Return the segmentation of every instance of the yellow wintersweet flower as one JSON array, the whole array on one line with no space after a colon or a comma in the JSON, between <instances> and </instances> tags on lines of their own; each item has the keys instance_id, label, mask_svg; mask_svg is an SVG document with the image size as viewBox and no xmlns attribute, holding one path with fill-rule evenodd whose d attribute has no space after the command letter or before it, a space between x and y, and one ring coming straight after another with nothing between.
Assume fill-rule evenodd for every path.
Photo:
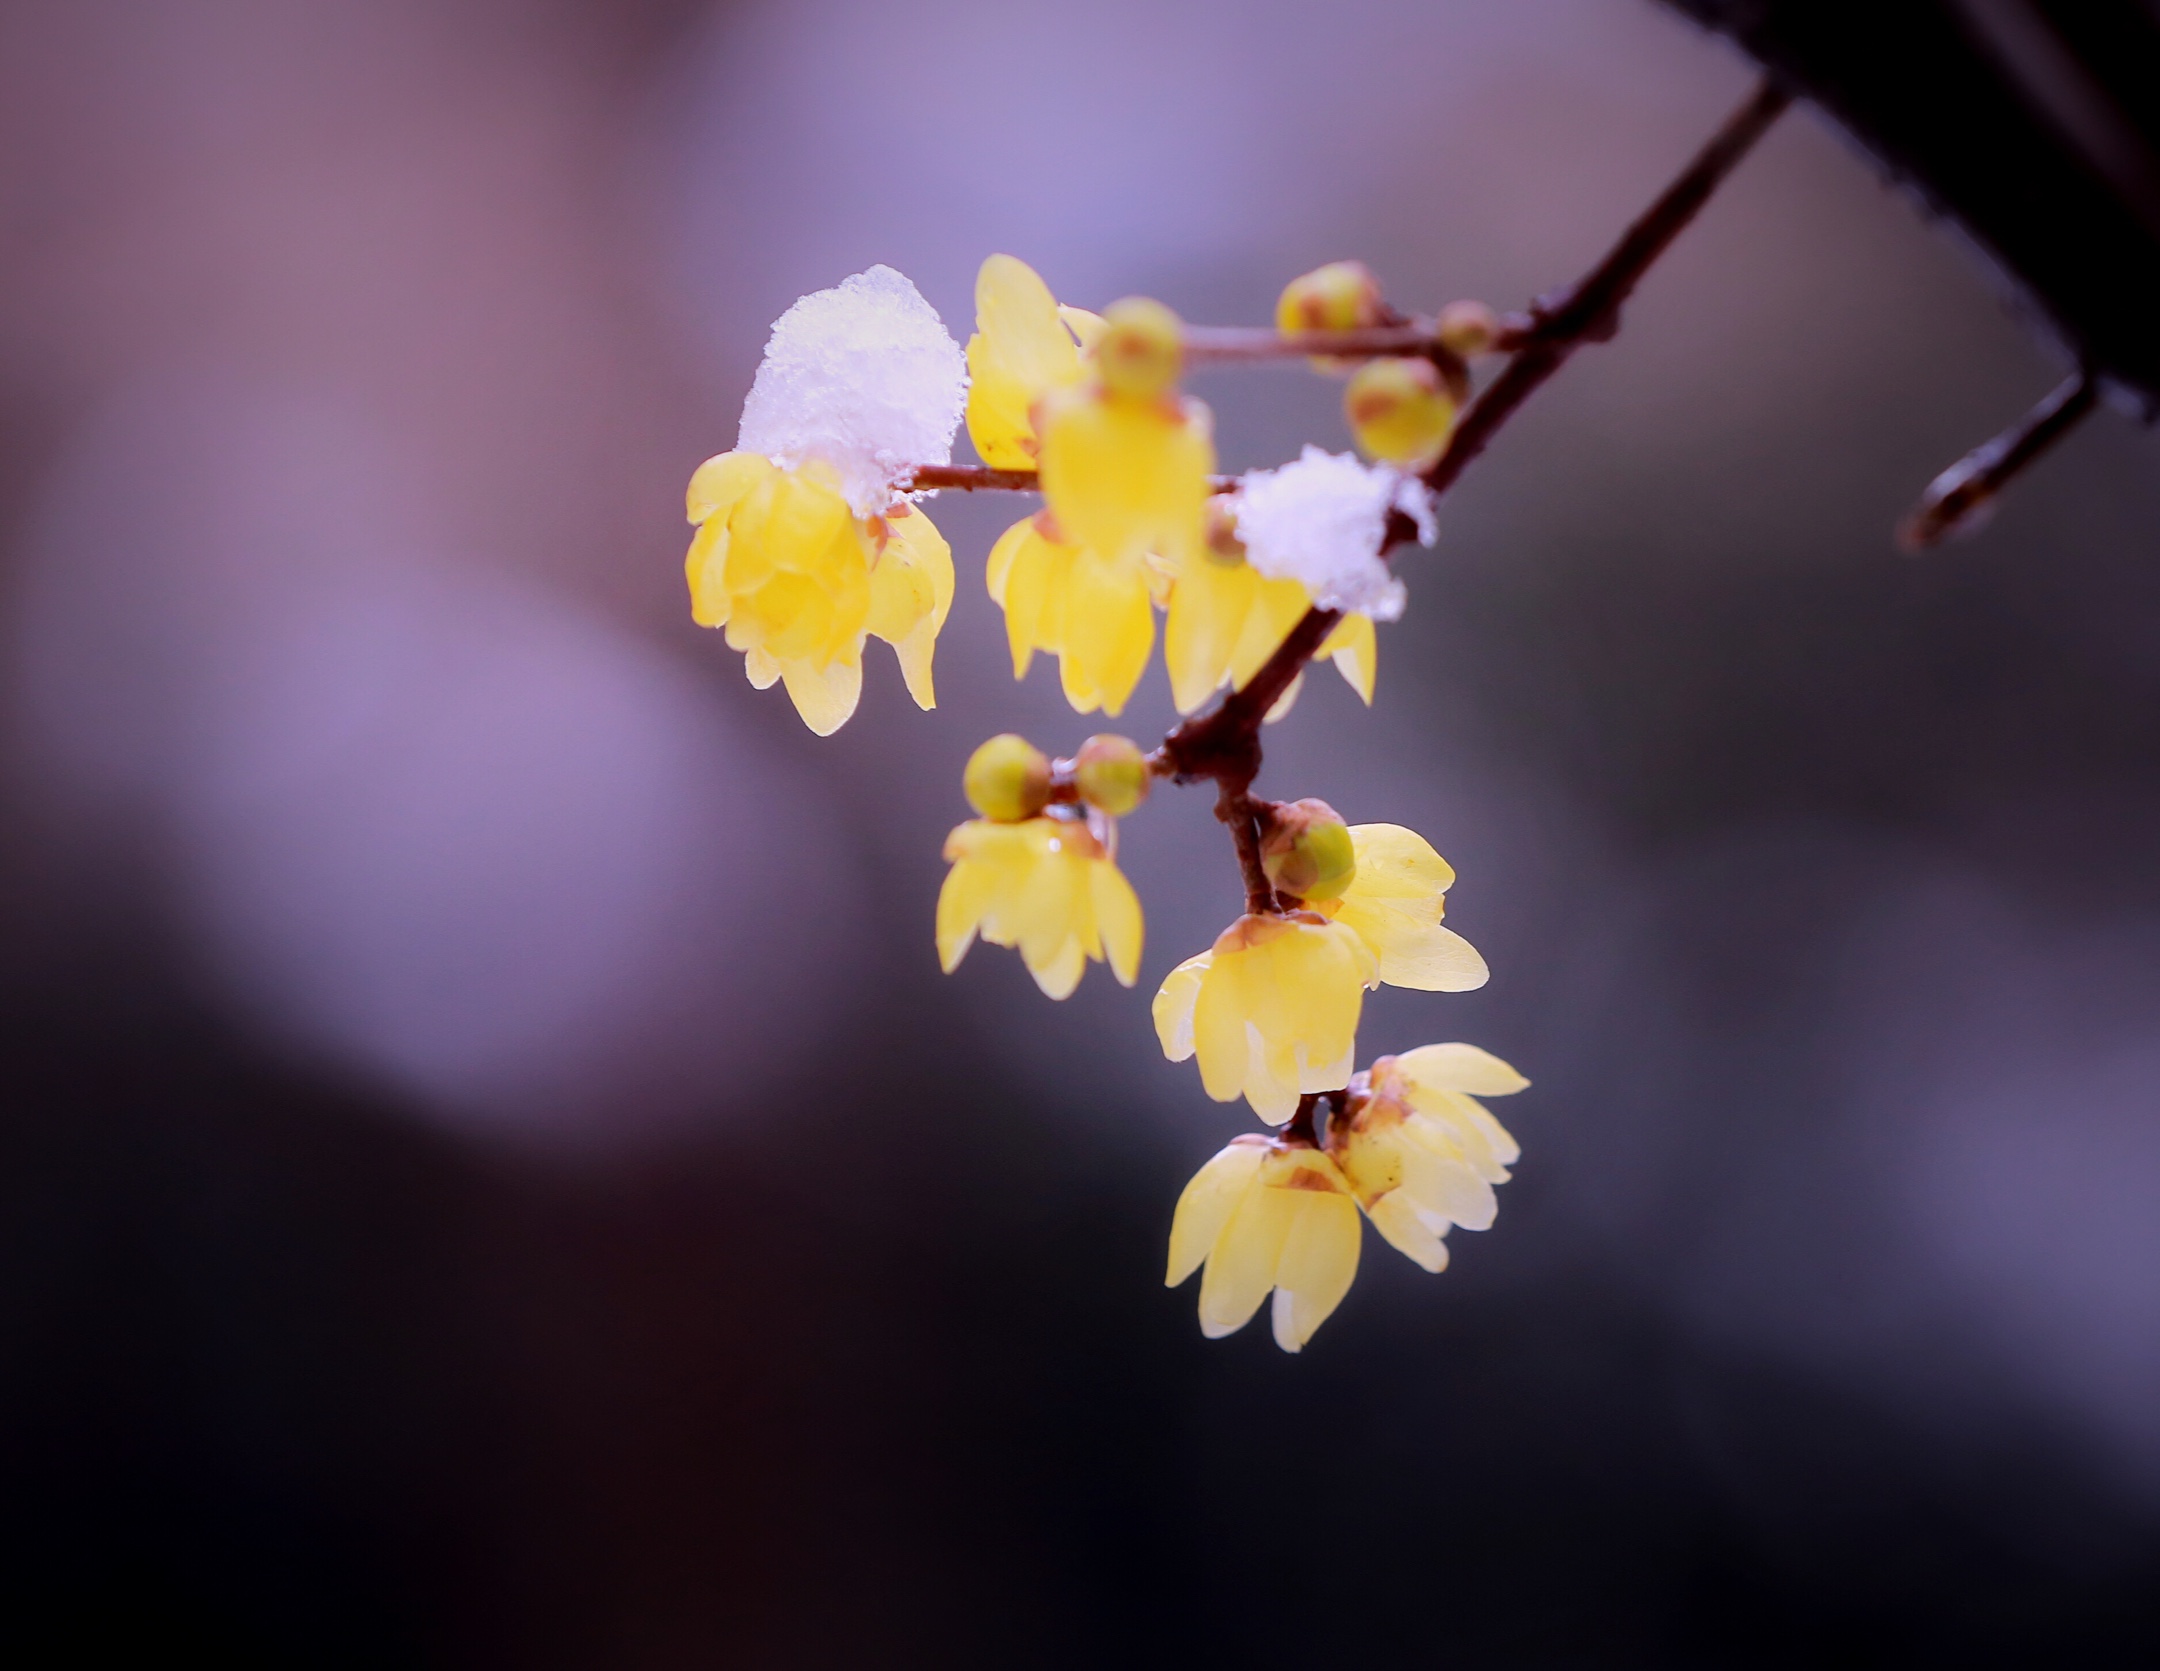
<instances>
[{"instance_id":1,"label":"yellow wintersweet flower","mask_svg":"<svg viewBox=\"0 0 2160 1671\"><path fill-rule=\"evenodd\" d=\"M1097 315L1059 305L1036 272L1011 256L992 255L979 271L976 289L977 330L968 343L968 431L985 462L1000 468L1040 467L1049 510L1014 525L993 547L986 576L990 593L1004 610L1016 677L1023 677L1037 649L1058 656L1064 693L1076 711L1120 713L1145 668L1154 637L1152 605L1164 582L1146 560L1165 494L1158 432L1182 438L1190 404L1158 396L1138 404L1162 408L1151 418L1126 411L1133 403L1097 378L1091 386L1081 352L1113 333L1113 345L1135 334L1128 320L1113 328ZM1072 481L1087 485L1100 473L1105 445L1117 462L1142 464L1141 476L1115 490L1140 499L1140 531L1078 503L1085 534L1070 533L1056 514L1060 504L1073 509ZM1208 449L1197 465L1197 507L1204 504L1212 454ZM1103 434L1105 411L1135 436ZM1045 433L1053 427L1064 438L1046 450Z\"/></svg>"},{"instance_id":2,"label":"yellow wintersweet flower","mask_svg":"<svg viewBox=\"0 0 2160 1671\"><path fill-rule=\"evenodd\" d=\"M1113 562L1092 549L1064 542L1053 518L1046 511L1015 524L992 546L986 574L989 593L1004 611L1016 679L1024 676L1038 648L1058 656L1063 691L1075 711L1119 714L1143 674L1154 637L1151 572L1135 564Z\"/></svg>"},{"instance_id":3,"label":"yellow wintersweet flower","mask_svg":"<svg viewBox=\"0 0 2160 1671\"><path fill-rule=\"evenodd\" d=\"M734 451L707 460L694 474L687 493L688 519L698 527L685 560L694 620L725 631L728 645L746 655L746 675L759 690L783 680L803 720L816 734L830 735L851 716L860 697L864 638L873 634L893 644L910 694L925 710L936 705L931 669L935 640L950 610L954 584L950 547L925 514L901 500L880 516L859 516L851 507L832 468L817 460L784 470L757 453Z\"/></svg>"},{"instance_id":4,"label":"yellow wintersweet flower","mask_svg":"<svg viewBox=\"0 0 2160 1671\"><path fill-rule=\"evenodd\" d=\"M1456 1043L1427 1046L1377 1061L1368 1074L1352 1081L1349 1118L1330 1133L1330 1151L1376 1228L1396 1248L1429 1271L1438 1272L1448 1263L1443 1237L1452 1224L1479 1231L1490 1226L1498 1209L1492 1186L1504 1182L1520 1152L1517 1143L1474 1098L1517 1093L1530 1083L1507 1063L1472 1045Z\"/></svg>"},{"instance_id":5,"label":"yellow wintersweet flower","mask_svg":"<svg viewBox=\"0 0 2160 1671\"><path fill-rule=\"evenodd\" d=\"M1313 604L1311 593L1298 579L1262 577L1233 545L1226 551L1208 547L1200 558L1179 568L1171 584L1165 626L1165 655L1174 701L1180 712L1194 712L1225 684L1242 690ZM1372 619L1361 614L1347 614L1315 653L1315 660L1331 660L1365 703L1372 703L1378 644ZM1267 717L1279 718L1293 702L1302 681L1302 674Z\"/></svg>"},{"instance_id":6,"label":"yellow wintersweet flower","mask_svg":"<svg viewBox=\"0 0 2160 1671\"><path fill-rule=\"evenodd\" d=\"M1214 456L1210 418L1203 404L1175 392L1182 356L1177 318L1160 304L1138 299L1113 304L1093 349L1095 378L1045 399L1039 432L1041 486L1049 508L1068 539L1118 564L1141 565L1151 554L1175 570L1200 553Z\"/></svg>"},{"instance_id":7,"label":"yellow wintersweet flower","mask_svg":"<svg viewBox=\"0 0 2160 1671\"><path fill-rule=\"evenodd\" d=\"M1137 895L1117 867L1112 852L1084 820L1045 815L1012 822L974 820L955 827L945 843L944 857L952 864L937 903L936 936L942 967L950 974L978 934L992 944L1018 948L1027 968L1045 994L1059 1000L1073 992L1088 960L1107 960L1115 977L1127 987L1136 979L1144 932Z\"/></svg>"},{"instance_id":8,"label":"yellow wintersweet flower","mask_svg":"<svg viewBox=\"0 0 2160 1671\"><path fill-rule=\"evenodd\" d=\"M1242 1328L1273 1289L1272 1323L1276 1342L1284 1351L1298 1352L1347 1294L1357 1271L1362 1232L1348 1182L1329 1156L1315 1149L1249 1134L1238 1138L1204 1165L1182 1192L1173 1219L1165 1284L1175 1287L1205 1263L1199 1298L1200 1325L1207 1338L1219 1338Z\"/></svg>"},{"instance_id":9,"label":"yellow wintersweet flower","mask_svg":"<svg viewBox=\"0 0 2160 1671\"><path fill-rule=\"evenodd\" d=\"M1210 950L1173 969L1153 1001L1152 1012L1162 1049L1172 1062L1197 1055L1206 1093L1218 1102L1244 1095L1260 1118L1277 1125L1293 1116L1301 1093L1342 1088L1350 1077L1364 989L1379 982L1379 963L1357 931L1308 910L1283 916L1247 914L1224 931Z\"/></svg>"},{"instance_id":10,"label":"yellow wintersweet flower","mask_svg":"<svg viewBox=\"0 0 2160 1671\"><path fill-rule=\"evenodd\" d=\"M993 253L980 267L975 290L977 328L965 347L969 378L966 418L970 436L985 463L996 468L1033 469L1039 454L1038 405L1048 394L1079 384L1084 374L1079 350L1101 332L1100 316L1058 304L1037 272L1014 257Z\"/></svg>"},{"instance_id":11,"label":"yellow wintersweet flower","mask_svg":"<svg viewBox=\"0 0 2160 1671\"><path fill-rule=\"evenodd\" d=\"M1355 861L1355 874L1339 897L1306 902L1311 911L1355 932L1377 963L1377 983L1428 991L1466 991L1485 985L1490 973L1481 955L1464 938L1442 925L1446 892L1456 873L1425 839L1407 828L1390 824L1367 824L1349 827Z\"/></svg>"}]
</instances>

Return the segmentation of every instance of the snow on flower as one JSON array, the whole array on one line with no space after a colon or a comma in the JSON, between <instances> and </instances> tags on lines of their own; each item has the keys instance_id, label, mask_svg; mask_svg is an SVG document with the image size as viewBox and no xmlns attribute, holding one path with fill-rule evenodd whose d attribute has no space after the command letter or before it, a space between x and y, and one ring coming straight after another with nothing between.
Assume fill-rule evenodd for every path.
<instances>
[{"instance_id":1,"label":"snow on flower","mask_svg":"<svg viewBox=\"0 0 2160 1671\"><path fill-rule=\"evenodd\" d=\"M1249 473L1240 479L1235 502L1237 529L1251 567L1265 578L1301 581L1318 606L1386 621L1398 618L1405 603L1404 589L1381 556L1389 513L1399 510L1415 522L1421 543L1430 544L1436 533L1430 492L1416 479L1385 465L1369 466L1347 454L1337 455L1308 444L1297 461L1276 469Z\"/></svg>"},{"instance_id":2,"label":"snow on flower","mask_svg":"<svg viewBox=\"0 0 2160 1671\"><path fill-rule=\"evenodd\" d=\"M832 468L852 511L861 518L885 512L914 466L947 464L966 398L967 373L964 355L936 313L903 274L878 264L830 289L803 296L777 320L742 413L738 451L762 455L787 470L815 460Z\"/></svg>"}]
</instances>

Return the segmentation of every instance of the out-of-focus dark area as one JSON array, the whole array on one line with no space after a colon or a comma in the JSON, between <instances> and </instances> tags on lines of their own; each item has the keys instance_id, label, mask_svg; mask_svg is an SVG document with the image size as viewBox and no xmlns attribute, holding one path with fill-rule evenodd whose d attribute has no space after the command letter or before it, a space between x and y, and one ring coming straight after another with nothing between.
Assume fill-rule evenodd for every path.
<instances>
[{"instance_id":1,"label":"out-of-focus dark area","mask_svg":"<svg viewBox=\"0 0 2160 1671\"><path fill-rule=\"evenodd\" d=\"M1008 249L1083 305L1143 291L1202 321L1260 321L1292 274L1356 254L1410 307L1474 295L1510 307L1579 273L1745 91L1755 69L1733 45L1639 0L1170 7L556 0L0 5L0 1634L14 1663L68 1663L143 1644L249 1663L684 1666L1239 1664L2149 1664L2160 1649L2160 459L2150 432L2103 411L2048 456L1977 539L1917 562L1892 551L1891 526L1932 474L2047 390L2066 363L2006 309L1998 278L1813 105L1789 115L1644 286L1616 342L1580 356L1449 497L1367 710L1325 678L1273 734L1261 789L1423 829L1460 871L1449 915L1497 971L1476 995L1377 994L1362 1054L1469 1038L1532 1075L1505 1113L1526 1152L1496 1224L1430 1278L1370 1238L1356 1290L1298 1360L1254 1330L1210 1344L1159 1272L1172 1201L1195 1164L1250 1122L1155 1049L1147 994L1237 910L1235 870L1201 793L1161 793L1124 831L1150 937L1138 991L1095 971L1059 1006L992 947L940 977L929 922L968 750L1002 728L1064 752L1087 733L1044 664L1016 688L980 564L1017 502L941 500L962 578L926 715L876 646L861 714L822 743L686 615L680 492L697 460L728 445L769 321L799 294L891 262L965 335L977 261ZM1956 37L2063 154L2148 131L2160 81L2049 22L2075 7L1924 7ZM1285 369L1201 378L1233 470L1344 442L1334 384ZM1907 173L1963 107L1919 74L1863 128ZM2121 280L2074 261L2036 313L2093 353L2073 290ZM1974 178L1930 192L2029 274ZM2150 234L2150 177L2100 172L2095 198ZM1159 667L1119 727L1147 739L1173 718ZM1702 7L1745 35L1780 7Z\"/></svg>"}]
</instances>

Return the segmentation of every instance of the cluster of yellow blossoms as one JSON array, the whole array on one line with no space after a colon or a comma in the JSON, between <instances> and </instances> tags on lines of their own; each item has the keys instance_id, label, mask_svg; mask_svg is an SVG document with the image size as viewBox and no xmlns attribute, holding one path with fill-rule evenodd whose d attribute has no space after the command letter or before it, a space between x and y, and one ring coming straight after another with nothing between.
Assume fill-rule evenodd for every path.
<instances>
[{"instance_id":1,"label":"cluster of yellow blossoms","mask_svg":"<svg viewBox=\"0 0 2160 1671\"><path fill-rule=\"evenodd\" d=\"M688 576L696 621L723 629L760 689L780 680L814 732L831 733L857 706L866 637L890 641L915 701L932 707L931 655L954 594L950 550L912 497L917 471L945 464L959 415L989 470L1033 472L1045 507L1009 528L988 554L986 588L1003 611L1016 678L1039 650L1057 658L1065 697L1077 712L1119 714L1147 668L1160 609L1172 699L1182 714L1252 682L1311 610L1335 612L1317 646L1369 704L1376 666L1375 620L1392 619L1403 593L1383 559L1405 525L1431 539L1429 497L1415 475L1446 447L1468 354L1491 332L1482 309L1441 316L1428 351L1314 359L1319 369L1346 373L1345 414L1370 464L1320 452L1227 486L1217 478L1208 409L1179 390L1188 333L1160 303L1128 299L1098 315L1059 305L1033 269L1005 255L983 264L964 361L908 281L882 267L798 303L779 324L745 410L742 445L703 464L690 482ZM1297 1351L1348 1292L1359 1259L1360 1214L1424 1269L1441 1270L1449 1227L1486 1228L1517 1146L1475 1099L1522 1089L1514 1069L1468 1044L1433 1045L1355 1069L1363 994L1383 984L1443 993L1483 985L1485 961L1441 920L1455 873L1423 837L1392 823L1349 824L1324 803L1253 800L1249 767L1225 788L1226 819L1241 821L1248 907L1206 950L1171 969L1152 1000L1156 1035L1171 1062L1195 1059L1209 1098L1246 1101L1278 1133L1237 1138L1202 1169L1177 1202L1167 1280L1205 1268L1198 1307L1209 1337L1240 1329L1272 1291L1275 1340ZM1177 763L1105 734L1058 761L1009 734L976 750L962 781L978 817L952 830L936 917L937 952L950 972L977 938L1014 949L1047 996L1067 997L1093 960L1132 986L1144 945L1141 904L1117 864L1117 825ZM1398 323L1361 265L1337 262L1292 284L1277 314L1281 332L1349 332ZM1298 686L1266 685L1277 718Z\"/></svg>"}]
</instances>

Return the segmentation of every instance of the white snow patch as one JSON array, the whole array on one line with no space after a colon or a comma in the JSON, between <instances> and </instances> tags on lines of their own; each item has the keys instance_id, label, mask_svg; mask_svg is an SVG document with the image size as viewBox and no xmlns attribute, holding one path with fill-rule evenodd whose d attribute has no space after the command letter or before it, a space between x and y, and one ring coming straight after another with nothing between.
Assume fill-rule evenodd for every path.
<instances>
[{"instance_id":1,"label":"white snow patch","mask_svg":"<svg viewBox=\"0 0 2160 1671\"><path fill-rule=\"evenodd\" d=\"M801 297L776 322L742 414L738 447L788 467L819 459L838 471L846 498L859 516L877 515L891 504L896 487L918 465L950 463L953 438L963 412L967 382L964 354L933 309L903 274L878 264L830 289Z\"/></svg>"},{"instance_id":2,"label":"white snow patch","mask_svg":"<svg viewBox=\"0 0 2160 1671\"><path fill-rule=\"evenodd\" d=\"M1297 461L1276 469L1249 473L1240 479L1235 502L1238 533L1253 569L1270 578L1292 578L1304 583L1319 607L1366 614L1377 622L1397 619L1403 610L1406 592L1380 555L1390 511L1401 511L1416 522L1420 544L1431 544L1436 534L1432 496L1421 482L1386 465L1370 465L1308 445Z\"/></svg>"}]
</instances>

